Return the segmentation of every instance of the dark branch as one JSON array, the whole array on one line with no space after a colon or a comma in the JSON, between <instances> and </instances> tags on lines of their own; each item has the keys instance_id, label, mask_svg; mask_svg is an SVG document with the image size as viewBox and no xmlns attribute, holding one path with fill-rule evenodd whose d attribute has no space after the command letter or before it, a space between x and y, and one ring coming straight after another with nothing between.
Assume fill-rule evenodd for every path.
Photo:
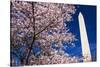
<instances>
[{"instance_id":1,"label":"dark branch","mask_svg":"<svg viewBox=\"0 0 100 67\"><path fill-rule=\"evenodd\" d=\"M33 40L29 48L29 50L28 54L26 58L26 63L24 64L28 65L28 60L31 53L31 49L32 50L35 39L35 24L34 11L34 3L32 1L32 10L33 16L32 14L33 18L33 29L34 31Z\"/></svg>"},{"instance_id":2,"label":"dark branch","mask_svg":"<svg viewBox=\"0 0 100 67\"><path fill-rule=\"evenodd\" d=\"M39 34L48 28L48 27L53 23L49 24L43 29L39 32L35 34L35 36Z\"/></svg>"}]
</instances>

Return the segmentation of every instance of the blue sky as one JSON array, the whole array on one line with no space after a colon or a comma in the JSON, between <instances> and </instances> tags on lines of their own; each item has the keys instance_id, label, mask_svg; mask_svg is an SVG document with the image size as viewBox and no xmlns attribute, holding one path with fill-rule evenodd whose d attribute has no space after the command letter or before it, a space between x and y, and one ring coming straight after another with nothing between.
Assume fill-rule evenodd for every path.
<instances>
[{"instance_id":1,"label":"blue sky","mask_svg":"<svg viewBox=\"0 0 100 67\"><path fill-rule=\"evenodd\" d=\"M67 48L66 52L67 52L72 56L76 56L81 57L82 55L81 45L80 38L79 23L78 25L79 21L78 23L78 18L79 12L83 12L82 13L84 17L86 27L89 43L90 49L93 61L97 60L96 59L96 6L82 5L77 5L76 7L77 11L76 12L73 16L73 18L70 24L69 22L67 25L70 30L70 32L72 32L75 36L76 34L76 38L79 40L76 42L75 41L76 47L72 48L73 47Z\"/></svg>"}]
</instances>

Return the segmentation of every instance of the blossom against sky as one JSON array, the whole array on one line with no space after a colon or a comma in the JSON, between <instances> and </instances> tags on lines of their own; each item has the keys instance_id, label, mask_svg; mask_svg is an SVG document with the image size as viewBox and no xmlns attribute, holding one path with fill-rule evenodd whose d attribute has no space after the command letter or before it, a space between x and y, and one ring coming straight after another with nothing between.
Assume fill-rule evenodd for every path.
<instances>
[{"instance_id":1,"label":"blossom against sky","mask_svg":"<svg viewBox=\"0 0 100 67\"><path fill-rule=\"evenodd\" d=\"M18 1L11 1L11 6L10 4L11 10L11 15L10 19L11 23L10 22L11 34L11 65L31 65L48 64L52 64L69 63L82 62L82 57L83 59L81 48L80 33L79 29L78 18L79 12L82 12L85 18L86 22L86 27L89 39L90 47L91 49L91 54L94 60L96 59L96 13L96 7L94 6L88 6L82 5L84 6L78 5L67 4L59 3L54 3L36 2ZM91 34L91 29L89 28L92 28L93 34ZM87 10L91 9L92 11L90 12ZM91 46L93 45L94 47L92 48ZM89 18L93 18L92 20ZM93 54L92 52L93 50L94 52ZM93 35L92 36L92 37L89 36ZM91 17L90 15L91 13Z\"/></svg>"}]
</instances>

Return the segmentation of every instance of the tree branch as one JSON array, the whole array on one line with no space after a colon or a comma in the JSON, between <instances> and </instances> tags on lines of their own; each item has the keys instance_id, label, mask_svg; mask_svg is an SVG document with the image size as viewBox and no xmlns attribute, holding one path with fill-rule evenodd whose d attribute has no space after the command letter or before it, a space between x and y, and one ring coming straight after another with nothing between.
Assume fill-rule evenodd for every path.
<instances>
[{"instance_id":1,"label":"tree branch","mask_svg":"<svg viewBox=\"0 0 100 67\"><path fill-rule=\"evenodd\" d=\"M43 29L39 32L35 34L35 36L39 34L48 28L48 27L53 23L49 24Z\"/></svg>"},{"instance_id":2,"label":"tree branch","mask_svg":"<svg viewBox=\"0 0 100 67\"><path fill-rule=\"evenodd\" d=\"M29 48L29 50L28 54L26 58L26 63L24 64L28 65L28 60L31 53L31 49L32 50L35 39L35 24L34 11L34 3L32 1L32 10L33 16L32 14L33 18L33 29L34 31L33 40Z\"/></svg>"}]
</instances>

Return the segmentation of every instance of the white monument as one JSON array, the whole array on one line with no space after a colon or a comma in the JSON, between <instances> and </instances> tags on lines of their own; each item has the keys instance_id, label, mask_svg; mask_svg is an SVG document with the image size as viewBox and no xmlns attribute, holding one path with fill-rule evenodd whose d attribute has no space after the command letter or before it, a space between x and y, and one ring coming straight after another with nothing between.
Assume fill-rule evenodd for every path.
<instances>
[{"instance_id":1,"label":"white monument","mask_svg":"<svg viewBox=\"0 0 100 67\"><path fill-rule=\"evenodd\" d=\"M81 42L82 50L82 54L84 58L83 60L84 62L91 61L91 54L88 40L86 29L85 25L84 18L81 12L80 12L78 17L79 21L79 26L80 32Z\"/></svg>"}]
</instances>

